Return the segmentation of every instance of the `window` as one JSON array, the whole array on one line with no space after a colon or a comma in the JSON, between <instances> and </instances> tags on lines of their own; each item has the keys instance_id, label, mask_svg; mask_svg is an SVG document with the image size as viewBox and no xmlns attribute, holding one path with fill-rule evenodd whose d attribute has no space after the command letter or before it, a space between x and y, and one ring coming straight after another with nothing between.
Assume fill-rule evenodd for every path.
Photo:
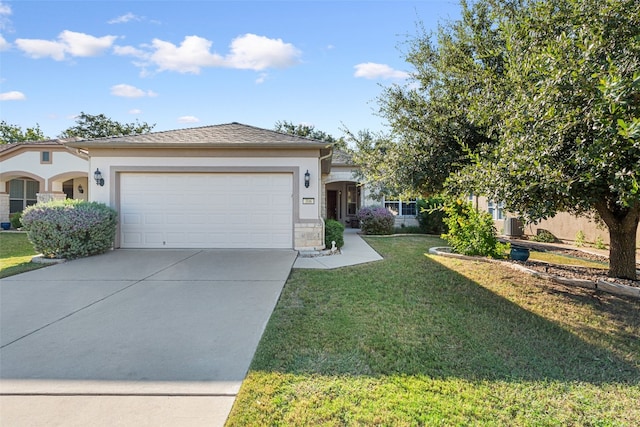
<instances>
[{"instance_id":1,"label":"window","mask_svg":"<svg viewBox=\"0 0 640 427\"><path fill-rule=\"evenodd\" d=\"M37 194L39 191L39 184L37 181L26 179L15 179L10 181L9 182L9 187L10 213L21 212L25 207L36 204L37 200Z\"/></svg>"},{"instance_id":2,"label":"window","mask_svg":"<svg viewBox=\"0 0 640 427\"><path fill-rule=\"evenodd\" d=\"M42 151L41 154L41 163L44 164L50 164L52 163L51 156L51 152L49 151Z\"/></svg>"},{"instance_id":3,"label":"window","mask_svg":"<svg viewBox=\"0 0 640 427\"><path fill-rule=\"evenodd\" d=\"M495 220L499 220L504 219L504 202L497 202L497 203L489 199L488 204L488 209L487 209L489 213L493 218Z\"/></svg>"},{"instance_id":4,"label":"window","mask_svg":"<svg viewBox=\"0 0 640 427\"><path fill-rule=\"evenodd\" d=\"M384 204L385 208L395 215L399 215L400 209L400 202L396 201L385 201Z\"/></svg>"},{"instance_id":5,"label":"window","mask_svg":"<svg viewBox=\"0 0 640 427\"><path fill-rule=\"evenodd\" d=\"M347 215L355 216L359 207L359 192L355 185L347 185Z\"/></svg>"},{"instance_id":6,"label":"window","mask_svg":"<svg viewBox=\"0 0 640 427\"><path fill-rule=\"evenodd\" d=\"M415 200L406 201L398 200L384 200L384 207L395 215L398 216L411 216L415 217L417 214L417 206Z\"/></svg>"}]
</instances>

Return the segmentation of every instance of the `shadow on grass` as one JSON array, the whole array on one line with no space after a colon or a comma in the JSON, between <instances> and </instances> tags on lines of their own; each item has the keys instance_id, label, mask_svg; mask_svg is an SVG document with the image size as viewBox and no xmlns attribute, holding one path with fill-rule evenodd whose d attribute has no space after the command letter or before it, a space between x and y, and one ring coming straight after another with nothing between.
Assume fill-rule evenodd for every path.
<instances>
[{"instance_id":1,"label":"shadow on grass","mask_svg":"<svg viewBox=\"0 0 640 427\"><path fill-rule=\"evenodd\" d=\"M458 266L450 267L423 256L427 239L408 238L403 240L373 240L368 242L386 258L383 262L331 271L293 271L264 335L253 362L252 369L297 374L375 376L398 375L424 375L434 378L459 378L469 380L535 381L550 380L593 383L640 383L640 338L636 334L640 327L637 315L640 303L620 298L610 298L603 302L582 291L571 292L514 282L520 292L538 300L572 319L570 328L558 321L540 315L486 287L486 280L507 282L514 279L498 267L480 263L456 261L461 267L485 274L484 279L473 280L458 272ZM605 335L597 345L579 337L575 331L589 330L591 323L603 316L607 325ZM594 328L588 340L593 341ZM589 314L580 319L582 311Z\"/></svg>"}]
</instances>

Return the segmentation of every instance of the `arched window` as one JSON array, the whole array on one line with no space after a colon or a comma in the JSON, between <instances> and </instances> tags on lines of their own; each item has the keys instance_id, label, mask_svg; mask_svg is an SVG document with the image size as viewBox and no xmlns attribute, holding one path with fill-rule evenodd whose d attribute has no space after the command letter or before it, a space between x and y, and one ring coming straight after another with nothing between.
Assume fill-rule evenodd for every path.
<instances>
[{"instance_id":1,"label":"arched window","mask_svg":"<svg viewBox=\"0 0 640 427\"><path fill-rule=\"evenodd\" d=\"M39 191L39 184L37 181L29 179L16 179L9 181L10 213L21 212L26 207L35 204L37 201L37 194Z\"/></svg>"}]
</instances>

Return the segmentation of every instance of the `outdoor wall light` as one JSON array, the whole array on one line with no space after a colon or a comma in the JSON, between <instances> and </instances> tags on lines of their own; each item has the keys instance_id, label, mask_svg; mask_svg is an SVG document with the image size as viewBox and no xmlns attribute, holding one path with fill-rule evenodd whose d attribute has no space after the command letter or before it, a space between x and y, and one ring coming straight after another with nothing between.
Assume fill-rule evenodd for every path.
<instances>
[{"instance_id":1,"label":"outdoor wall light","mask_svg":"<svg viewBox=\"0 0 640 427\"><path fill-rule=\"evenodd\" d=\"M96 184L100 186L104 186L104 180L100 171L98 170L100 169L96 169L96 170L94 173L94 177Z\"/></svg>"},{"instance_id":2,"label":"outdoor wall light","mask_svg":"<svg viewBox=\"0 0 640 427\"><path fill-rule=\"evenodd\" d=\"M84 189L80 183L77 188L79 193L82 194L84 193Z\"/></svg>"},{"instance_id":3,"label":"outdoor wall light","mask_svg":"<svg viewBox=\"0 0 640 427\"><path fill-rule=\"evenodd\" d=\"M304 175L304 183L306 188L309 188L310 184L310 174L308 169Z\"/></svg>"}]
</instances>

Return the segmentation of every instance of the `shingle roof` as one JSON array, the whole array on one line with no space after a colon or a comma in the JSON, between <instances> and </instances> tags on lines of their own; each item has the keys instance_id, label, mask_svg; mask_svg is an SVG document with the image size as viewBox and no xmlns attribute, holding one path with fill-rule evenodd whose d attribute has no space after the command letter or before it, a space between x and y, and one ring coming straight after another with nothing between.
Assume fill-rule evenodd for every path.
<instances>
[{"instance_id":1,"label":"shingle roof","mask_svg":"<svg viewBox=\"0 0 640 427\"><path fill-rule=\"evenodd\" d=\"M333 148L332 163L334 165L342 165L353 166L353 160L352 155L346 152L339 149Z\"/></svg>"},{"instance_id":2,"label":"shingle roof","mask_svg":"<svg viewBox=\"0 0 640 427\"><path fill-rule=\"evenodd\" d=\"M0 152L8 151L16 149L19 147L45 146L53 146L57 145L65 147L65 143L78 140L76 137L71 139L53 139L37 141L24 141L6 144L0 144Z\"/></svg>"},{"instance_id":3,"label":"shingle roof","mask_svg":"<svg viewBox=\"0 0 640 427\"><path fill-rule=\"evenodd\" d=\"M226 147L254 147L259 146L282 147L327 148L330 144L323 141L309 139L233 122L233 123L158 132L117 137L101 138L74 142L67 144L73 147L84 148L111 147L161 147L178 146L183 147L204 145Z\"/></svg>"}]
</instances>

